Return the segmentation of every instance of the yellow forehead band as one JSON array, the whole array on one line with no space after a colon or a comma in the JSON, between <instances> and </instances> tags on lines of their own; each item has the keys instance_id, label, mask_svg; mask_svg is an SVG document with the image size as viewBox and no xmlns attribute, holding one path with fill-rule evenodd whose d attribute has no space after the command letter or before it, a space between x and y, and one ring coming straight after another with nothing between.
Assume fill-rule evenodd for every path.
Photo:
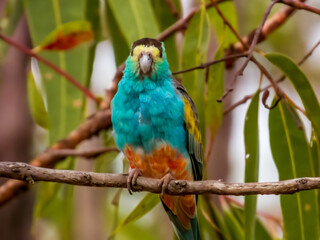
<instances>
[{"instance_id":1,"label":"yellow forehead band","mask_svg":"<svg viewBox=\"0 0 320 240\"><path fill-rule=\"evenodd\" d=\"M134 59L138 59L139 55L140 57L141 52L148 52L152 54L154 60L155 60L160 57L160 52L158 48L153 46L149 46L139 45L135 47L133 51L133 56L132 56Z\"/></svg>"}]
</instances>

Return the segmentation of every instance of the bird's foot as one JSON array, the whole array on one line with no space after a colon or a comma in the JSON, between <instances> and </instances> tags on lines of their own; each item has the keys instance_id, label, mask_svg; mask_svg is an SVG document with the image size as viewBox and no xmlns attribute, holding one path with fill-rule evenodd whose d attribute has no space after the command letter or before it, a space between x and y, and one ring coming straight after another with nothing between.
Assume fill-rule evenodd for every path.
<instances>
[{"instance_id":1,"label":"bird's foot","mask_svg":"<svg viewBox=\"0 0 320 240\"><path fill-rule=\"evenodd\" d=\"M133 187L137 182L137 178L142 175L141 171L137 168L133 168L135 169L132 169L129 173L127 180L127 188L129 192L129 194L133 195L132 194Z\"/></svg>"},{"instance_id":2,"label":"bird's foot","mask_svg":"<svg viewBox=\"0 0 320 240\"><path fill-rule=\"evenodd\" d=\"M161 184L160 182L161 188L161 199L163 199L165 192L171 180L173 180L172 174L170 172L168 173L163 177L161 179Z\"/></svg>"}]
</instances>

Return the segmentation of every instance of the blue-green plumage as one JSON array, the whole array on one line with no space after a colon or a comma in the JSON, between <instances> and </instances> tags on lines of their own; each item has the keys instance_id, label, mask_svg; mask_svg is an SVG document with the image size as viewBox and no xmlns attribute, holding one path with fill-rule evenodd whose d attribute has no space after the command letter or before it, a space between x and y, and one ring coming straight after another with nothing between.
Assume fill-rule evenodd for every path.
<instances>
[{"instance_id":1,"label":"blue-green plumage","mask_svg":"<svg viewBox=\"0 0 320 240\"><path fill-rule=\"evenodd\" d=\"M173 78L166 57L164 46L159 42L153 39L141 39L133 44L131 54L127 59L123 77L118 86L118 91L111 103L112 113L112 119L115 141L119 149L125 152L127 147L133 148L134 153L143 151L142 157L146 155L151 156L159 146L167 145L176 152L176 157L178 160L180 154L186 163L182 170L187 172L195 180L200 180L202 176L202 164L201 143L193 137L194 132L191 131L197 130L197 123L194 123L194 129L188 129L186 122L185 104L187 104L191 112L191 121L197 121L197 115L192 101L181 84L177 83ZM194 205L173 207L165 206L171 201L177 203L187 203L188 199L183 197L169 197L166 199L162 197L162 202L174 227L177 236L182 240L200 239L195 207L196 202L195 198L190 197ZM175 165L175 159L170 159L173 168L180 167ZM186 217L188 222L180 222Z\"/></svg>"},{"instance_id":2,"label":"blue-green plumage","mask_svg":"<svg viewBox=\"0 0 320 240\"><path fill-rule=\"evenodd\" d=\"M126 62L126 67L124 71L124 75L118 86L118 91L112 102L112 119L115 136L115 140L118 147L122 150L126 144L131 144L135 147L142 147L145 151L152 151L157 143L153 140L159 140L167 142L181 152L187 154L186 149L186 143L184 125L184 104L181 95L175 91L166 57L164 52L163 56L164 62L154 70L155 74L141 80L136 70L138 64L129 56Z\"/></svg>"}]
</instances>

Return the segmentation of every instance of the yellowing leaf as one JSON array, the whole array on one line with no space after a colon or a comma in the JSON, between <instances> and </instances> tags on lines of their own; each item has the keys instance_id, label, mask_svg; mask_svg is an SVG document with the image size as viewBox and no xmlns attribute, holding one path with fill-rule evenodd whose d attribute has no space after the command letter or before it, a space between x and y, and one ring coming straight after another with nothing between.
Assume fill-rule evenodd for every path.
<instances>
[{"instance_id":1,"label":"yellowing leaf","mask_svg":"<svg viewBox=\"0 0 320 240\"><path fill-rule=\"evenodd\" d=\"M44 50L67 50L72 48L84 42L89 41L93 39L93 32L91 29L91 24L87 21L72 21L74 22L69 22L60 26L48 35L38 48L36 48L35 51Z\"/></svg>"}]
</instances>

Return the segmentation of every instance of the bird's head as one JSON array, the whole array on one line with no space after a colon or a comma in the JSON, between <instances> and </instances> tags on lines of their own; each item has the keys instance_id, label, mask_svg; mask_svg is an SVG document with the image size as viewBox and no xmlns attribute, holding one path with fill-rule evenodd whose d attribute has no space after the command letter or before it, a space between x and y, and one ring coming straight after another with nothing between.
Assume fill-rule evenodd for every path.
<instances>
[{"instance_id":1,"label":"bird's head","mask_svg":"<svg viewBox=\"0 0 320 240\"><path fill-rule=\"evenodd\" d=\"M168 72L168 64L166 58L165 50L163 44L159 41L155 39L148 38L144 38L133 42L131 50L130 55L127 62L131 65L131 69L134 73L137 76L141 79L148 78L152 78L158 74L162 72Z\"/></svg>"}]
</instances>

